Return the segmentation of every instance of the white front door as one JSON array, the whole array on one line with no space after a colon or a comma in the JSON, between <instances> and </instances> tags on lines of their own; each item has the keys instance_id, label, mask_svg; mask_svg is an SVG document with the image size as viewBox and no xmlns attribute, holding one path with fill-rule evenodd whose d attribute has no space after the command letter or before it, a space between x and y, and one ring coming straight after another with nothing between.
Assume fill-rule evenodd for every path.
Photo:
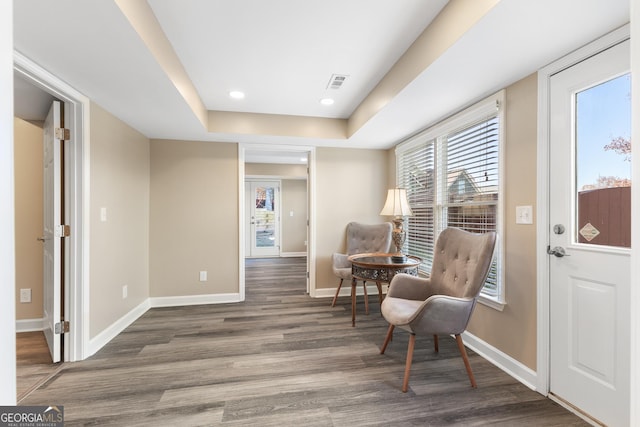
<instances>
[{"instance_id":1,"label":"white front door","mask_svg":"<svg viewBox=\"0 0 640 427\"><path fill-rule=\"evenodd\" d=\"M608 426L626 426L629 422L629 359L630 231L631 221L630 188L631 183L630 148L631 116L629 63L630 53L628 40L552 76L550 80L549 208L550 358L550 393Z\"/></svg>"},{"instance_id":2,"label":"white front door","mask_svg":"<svg viewBox=\"0 0 640 427\"><path fill-rule=\"evenodd\" d=\"M44 333L54 363L61 361L61 340L62 334L55 331L55 325L61 321L61 265L62 241L60 228L62 211L61 204L61 150L62 144L60 140L56 138L55 129L61 127L61 102L54 101L46 118L43 131L44 200L43 241L44 246L43 255L44 270L43 285L43 313Z\"/></svg>"},{"instance_id":3,"label":"white front door","mask_svg":"<svg viewBox=\"0 0 640 427\"><path fill-rule=\"evenodd\" d=\"M280 256L280 181L251 181L249 185L249 202L250 239L251 243L249 256L253 257L268 256Z\"/></svg>"}]
</instances>

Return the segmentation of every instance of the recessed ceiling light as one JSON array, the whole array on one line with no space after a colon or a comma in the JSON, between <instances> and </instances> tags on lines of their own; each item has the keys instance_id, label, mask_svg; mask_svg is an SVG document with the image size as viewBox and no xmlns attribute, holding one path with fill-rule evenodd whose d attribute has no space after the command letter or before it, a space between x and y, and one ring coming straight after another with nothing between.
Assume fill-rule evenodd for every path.
<instances>
[{"instance_id":1,"label":"recessed ceiling light","mask_svg":"<svg viewBox=\"0 0 640 427\"><path fill-rule=\"evenodd\" d=\"M242 99L246 96L245 95L243 92L239 91L230 91L229 94L230 97L236 99Z\"/></svg>"},{"instance_id":2,"label":"recessed ceiling light","mask_svg":"<svg viewBox=\"0 0 640 427\"><path fill-rule=\"evenodd\" d=\"M334 104L334 99L330 98L324 98L320 100L320 103L323 105L329 106Z\"/></svg>"}]
</instances>

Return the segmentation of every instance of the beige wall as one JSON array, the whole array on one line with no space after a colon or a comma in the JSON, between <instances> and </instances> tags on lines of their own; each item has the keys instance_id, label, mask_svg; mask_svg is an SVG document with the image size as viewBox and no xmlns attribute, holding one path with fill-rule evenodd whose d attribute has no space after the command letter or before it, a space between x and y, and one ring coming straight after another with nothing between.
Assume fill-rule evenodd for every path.
<instances>
[{"instance_id":1,"label":"beige wall","mask_svg":"<svg viewBox=\"0 0 640 427\"><path fill-rule=\"evenodd\" d=\"M388 176L387 185L389 189L393 188L397 185L396 180L396 170L395 151L395 147L387 150L387 160ZM386 198L386 192L385 195Z\"/></svg>"},{"instance_id":2,"label":"beige wall","mask_svg":"<svg viewBox=\"0 0 640 427\"><path fill-rule=\"evenodd\" d=\"M306 242L307 238L307 180L291 180L283 179L281 189L282 198L281 227L282 229L281 252L285 253L302 252L307 252Z\"/></svg>"},{"instance_id":3,"label":"beige wall","mask_svg":"<svg viewBox=\"0 0 640 427\"><path fill-rule=\"evenodd\" d=\"M15 208L16 284L16 320L33 319L41 319L43 315L43 244L37 238L43 234L43 133L42 128L20 119L15 118L14 123L14 146ZM20 288L31 288L31 303L20 303Z\"/></svg>"},{"instance_id":4,"label":"beige wall","mask_svg":"<svg viewBox=\"0 0 640 427\"><path fill-rule=\"evenodd\" d=\"M515 224L515 208L519 205L531 205L536 211L536 157L537 135L537 75L534 74L506 88L506 142L504 162L505 172L504 235L500 236L504 242L504 259L506 300L507 304L503 312L478 304L468 329L473 334L534 370L536 369L536 236L535 217L533 225Z\"/></svg>"},{"instance_id":5,"label":"beige wall","mask_svg":"<svg viewBox=\"0 0 640 427\"><path fill-rule=\"evenodd\" d=\"M331 257L334 252L345 252L345 234L347 222L356 221L372 224L384 222L389 219L379 215L385 200L388 183L388 150L376 150L329 148L317 148L316 155L316 289L335 288L338 281L331 270Z\"/></svg>"},{"instance_id":6,"label":"beige wall","mask_svg":"<svg viewBox=\"0 0 640 427\"><path fill-rule=\"evenodd\" d=\"M141 134L119 120L92 102L90 114L90 192L90 231L90 336L94 337L149 297L149 140ZM106 221L101 221L101 208L106 208ZM123 288L126 284L128 288L128 297L123 299Z\"/></svg>"},{"instance_id":7,"label":"beige wall","mask_svg":"<svg viewBox=\"0 0 640 427\"><path fill-rule=\"evenodd\" d=\"M281 177L307 177L307 165L279 164L249 163L245 163L245 176L258 176Z\"/></svg>"},{"instance_id":8,"label":"beige wall","mask_svg":"<svg viewBox=\"0 0 640 427\"><path fill-rule=\"evenodd\" d=\"M152 297L166 297L230 293L239 293L238 222L238 149L236 144L164 140L151 140L150 264L150 293ZM199 282L199 271L208 271L208 282Z\"/></svg>"}]
</instances>

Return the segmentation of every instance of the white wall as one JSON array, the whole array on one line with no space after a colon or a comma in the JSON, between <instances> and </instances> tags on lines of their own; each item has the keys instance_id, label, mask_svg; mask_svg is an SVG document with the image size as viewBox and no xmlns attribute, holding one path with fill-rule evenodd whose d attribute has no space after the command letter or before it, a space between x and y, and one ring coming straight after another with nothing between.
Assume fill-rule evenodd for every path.
<instances>
[{"instance_id":1,"label":"white wall","mask_svg":"<svg viewBox=\"0 0 640 427\"><path fill-rule=\"evenodd\" d=\"M15 261L14 223L13 126L13 2L2 1L0 5L0 95L0 153L0 207L0 233L3 237L0 241L0 299L2 306L0 313L0 322L3 326L0 330L0 340L2 347L0 354L0 405L15 405L16 400L15 329Z\"/></svg>"}]
</instances>

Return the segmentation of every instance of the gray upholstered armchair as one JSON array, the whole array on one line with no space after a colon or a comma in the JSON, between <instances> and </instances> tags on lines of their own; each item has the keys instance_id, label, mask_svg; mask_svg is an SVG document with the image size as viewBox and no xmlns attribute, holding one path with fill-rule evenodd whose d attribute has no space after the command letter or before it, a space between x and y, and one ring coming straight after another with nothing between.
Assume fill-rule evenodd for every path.
<instances>
[{"instance_id":1,"label":"gray upholstered armchair","mask_svg":"<svg viewBox=\"0 0 640 427\"><path fill-rule=\"evenodd\" d=\"M399 273L392 279L387 295L382 304L381 309L383 316L390 323L386 337L380 352L384 354L396 326L410 333L402 392L407 391L416 335L433 335L435 351L438 352L438 334L454 335L464 362L472 387L477 387L461 336L466 328L476 303L477 298L486 280L492 261L496 240L496 233L473 234L456 228L447 228L441 232L436 243L430 278L425 279Z\"/></svg>"},{"instance_id":2,"label":"gray upholstered armchair","mask_svg":"<svg viewBox=\"0 0 640 427\"><path fill-rule=\"evenodd\" d=\"M346 231L346 254L338 253L334 253L332 267L333 272L340 280L338 287L332 302L332 307L335 306L343 281L352 279L351 271L351 262L347 260L350 255L364 253L374 253L378 252L387 253L389 250L391 242L392 224L389 222L371 225L354 222L350 222L347 226ZM365 297L366 295L366 283L362 282L365 287Z\"/></svg>"}]
</instances>

